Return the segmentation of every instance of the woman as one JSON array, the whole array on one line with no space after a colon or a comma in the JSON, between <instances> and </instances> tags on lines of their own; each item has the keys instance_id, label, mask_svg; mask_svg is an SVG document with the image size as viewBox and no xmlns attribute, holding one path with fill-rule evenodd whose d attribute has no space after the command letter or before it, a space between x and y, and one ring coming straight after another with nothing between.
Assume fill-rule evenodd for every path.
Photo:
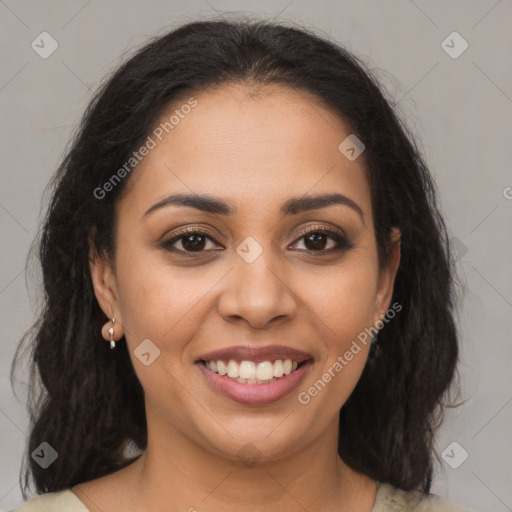
<instances>
[{"instance_id":1,"label":"woman","mask_svg":"<svg viewBox=\"0 0 512 512\"><path fill-rule=\"evenodd\" d=\"M432 178L416 146L364 66L340 46L302 30L269 23L210 21L189 23L149 43L115 73L92 100L73 145L59 169L40 242L40 257L44 276L45 306L29 337L34 346L33 363L46 391L30 400L33 414L24 485L32 478L39 495L15 510L111 511L168 510L328 510L359 512L402 510L461 511L429 493L433 472L433 438L456 367L458 338L454 320L453 264Z\"/></svg>"}]
</instances>

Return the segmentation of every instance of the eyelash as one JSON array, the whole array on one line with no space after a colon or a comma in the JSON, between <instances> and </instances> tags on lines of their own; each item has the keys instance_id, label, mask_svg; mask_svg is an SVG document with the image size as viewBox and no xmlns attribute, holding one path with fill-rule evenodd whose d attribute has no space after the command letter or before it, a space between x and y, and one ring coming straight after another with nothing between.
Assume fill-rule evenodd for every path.
<instances>
[{"instance_id":1,"label":"eyelash","mask_svg":"<svg viewBox=\"0 0 512 512\"><path fill-rule=\"evenodd\" d=\"M304 249L315 256L320 256L350 249L354 247L348 239L336 232L322 227L314 227L312 228L308 228L300 232L299 237L291 244L293 245L307 236L313 234L319 234L326 235L337 243L336 247L325 250L317 251ZM193 251L187 251L171 247L175 242L179 241L187 236L194 235L200 235L204 236L211 241L215 242L215 240L207 233L196 228L187 228L174 235L171 239L166 240L161 244L164 249L187 257L197 257L208 251L203 250L195 252Z\"/></svg>"}]
</instances>

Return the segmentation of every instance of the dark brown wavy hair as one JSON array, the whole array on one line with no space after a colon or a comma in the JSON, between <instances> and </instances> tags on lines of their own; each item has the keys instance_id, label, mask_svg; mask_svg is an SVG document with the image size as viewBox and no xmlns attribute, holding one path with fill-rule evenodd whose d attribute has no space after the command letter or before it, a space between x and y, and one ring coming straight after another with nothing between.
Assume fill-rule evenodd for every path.
<instances>
[{"instance_id":1,"label":"dark brown wavy hair","mask_svg":"<svg viewBox=\"0 0 512 512\"><path fill-rule=\"evenodd\" d=\"M24 498L32 477L37 493L56 491L112 473L136 460L124 451L131 445L143 451L148 443L143 391L123 342L112 352L99 334L106 318L96 301L89 270L89 235L95 232L94 249L114 258L115 205L130 178L125 178L102 200L93 195L148 137L161 115L179 96L228 83L243 82L255 85L276 84L311 93L331 111L340 117L365 145L366 169L371 192L373 216L380 263L384 264L391 227L401 230L401 260L391 301L403 305L399 314L382 328L358 384L340 412L338 455L352 468L377 480L407 490L430 491L435 455L433 439L447 405L458 356L458 335L454 319L457 302L455 268L445 224L438 206L435 185L416 142L381 89L376 78L361 60L338 44L304 29L269 22L219 19L185 24L153 39L134 54L103 83L88 106L67 153L49 185L50 200L41 231L30 252L28 262L37 250L43 278L43 301L36 321L19 342L11 371L11 384L22 353L29 356L30 372L28 405L30 428L26 457L19 476ZM29 455L44 440L58 452L58 458L45 470Z\"/></svg>"}]
</instances>

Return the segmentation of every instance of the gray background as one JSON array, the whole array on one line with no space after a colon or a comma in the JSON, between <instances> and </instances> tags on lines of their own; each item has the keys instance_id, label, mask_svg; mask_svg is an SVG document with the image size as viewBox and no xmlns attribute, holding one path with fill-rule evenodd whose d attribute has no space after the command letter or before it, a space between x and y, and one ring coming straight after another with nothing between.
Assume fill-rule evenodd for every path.
<instances>
[{"instance_id":1,"label":"gray background","mask_svg":"<svg viewBox=\"0 0 512 512\"><path fill-rule=\"evenodd\" d=\"M460 445L448 451L452 465L467 452L470 456L455 470L442 459L433 490L459 504L483 512L512 512L512 448L510 429L512 414L511 357L512 297L510 224L512 208L511 146L512 104L511 28L512 8L511 0L459 1L308 1L304 0L254 1L217 0L115 1L82 0L37 2L0 0L0 44L1 174L0 209L1 256L0 283L1 358L0 431L0 508L6 510L22 502L17 475L25 446L27 421L24 405L15 399L7 376L17 342L33 320L37 286L25 280L24 265L29 246L38 229L43 189L57 165L78 119L102 77L123 59L125 52L170 26L234 11L261 18L293 21L345 44L373 68L418 138L440 189L443 209L457 250L459 276L468 288L459 311L463 345L460 368L465 404L449 413L437 439L439 454L454 441ZM48 31L60 46L51 56L44 60L30 46L42 31ZM469 48L456 59L449 56L440 44L455 30L468 42ZM461 43L447 41L457 51Z\"/></svg>"}]
</instances>

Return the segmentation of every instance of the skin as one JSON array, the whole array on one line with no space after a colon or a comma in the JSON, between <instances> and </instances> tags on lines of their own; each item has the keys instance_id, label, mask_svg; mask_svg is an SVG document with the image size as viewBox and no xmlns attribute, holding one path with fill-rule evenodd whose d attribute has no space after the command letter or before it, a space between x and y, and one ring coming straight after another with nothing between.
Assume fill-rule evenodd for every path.
<instances>
[{"instance_id":1,"label":"skin","mask_svg":"<svg viewBox=\"0 0 512 512\"><path fill-rule=\"evenodd\" d=\"M131 177L117 207L118 219L115 265L91 251L91 274L97 299L107 318L116 317L114 340L124 336L138 377L144 389L149 443L145 454L122 471L71 488L90 510L177 510L239 511L241 506L250 506L251 511L335 511L370 512L375 500L376 482L348 467L337 454L338 412L356 385L366 363L369 343L306 406L297 401L297 392L309 389L351 346L353 339L385 314L390 305L394 281L400 258L399 231L392 231L388 263L379 268L369 188L365 173L364 154L350 162L337 148L352 131L313 96L278 85L255 88L245 84L229 85L195 94L198 105L145 157ZM193 362L208 351L246 343L287 345L310 353L315 360L297 391L272 404L255 406L238 404L212 390ZM144 211L172 193L191 193L218 196L237 208L233 215L210 214L185 206L168 206L143 217ZM348 197L361 207L363 219L349 206L337 205L281 217L278 210L288 198L338 192ZM199 258L184 257L159 245L184 226L196 227L208 236ZM351 248L315 256L315 245L298 232L304 227L333 229L350 239ZM134 349L148 337L162 352L148 367L135 358ZM250 265L235 250L250 235L264 250ZM259 460L249 467L237 453L251 442L258 449ZM327 251L338 244L328 234L322 247ZM175 249L185 251L183 237L174 243ZM102 334L107 341L110 323L106 323Z\"/></svg>"}]
</instances>

